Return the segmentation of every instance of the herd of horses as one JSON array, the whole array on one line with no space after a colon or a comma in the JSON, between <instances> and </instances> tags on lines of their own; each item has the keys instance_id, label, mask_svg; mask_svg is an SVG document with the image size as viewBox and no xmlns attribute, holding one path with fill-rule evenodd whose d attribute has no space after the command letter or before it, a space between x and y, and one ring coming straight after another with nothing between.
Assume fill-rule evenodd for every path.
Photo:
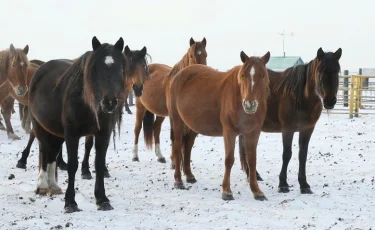
<instances>
[{"instance_id":1,"label":"herd of horses","mask_svg":"<svg viewBox=\"0 0 375 230\"><path fill-rule=\"evenodd\" d=\"M123 111L129 93L133 91L136 98L136 118L134 130L134 144L132 160L139 161L138 146L140 132L143 127L145 144L148 149L152 149L154 142L156 159L163 164L167 162L160 149L160 134L162 124L166 116L170 119L171 167L174 171L174 186L178 189L185 189L181 174L181 170L185 174L187 183L193 183L197 181L191 170L191 151L198 134L216 137L222 136L224 140L225 154L225 169L222 184L222 200L234 200L230 185L230 175L234 160L235 143L238 135L241 167L246 174L255 200L268 200L257 183L263 180L256 167L258 142L261 132L282 133L283 150L282 157L283 162L279 178L279 192L289 192L289 185L287 181L287 168L292 155L292 141L295 132L299 132L299 167L298 178L301 194L311 194L312 191L306 177L306 163L309 141L323 109L334 109L339 81L341 47L335 52L325 52L319 48L314 59L307 63L291 67L282 72L277 72L267 69L266 65L271 57L269 51L260 57L248 56L243 50L239 54L240 64L223 73L207 66L207 40L196 41L191 37L187 51L173 67L163 64L148 64L149 55L145 46L140 50L130 50L121 37L114 44L102 43L94 36L92 40L92 49L75 59L59 59L47 61L29 60L27 56L29 49L28 45L23 49L12 46L0 52L0 94L1 110L5 125L0 120L0 128L6 130L9 138L20 139L14 132L10 122L15 100L19 102L19 111L23 129L30 135L28 143L17 163L17 168L26 168L32 142L37 138L39 145L39 170L36 193L42 195L63 193L57 182L57 167L68 172L68 186L65 192L65 213L80 211L75 200L75 177L78 166L78 147L80 138L85 137L85 153L81 168L82 179L92 179L89 167L90 152L95 143L95 163L96 177L94 193L98 210L109 210L113 209L105 193L104 178L110 177L106 164L106 154L112 136L114 145L116 133L120 135ZM64 142L67 150L67 164L62 157L62 149Z\"/></svg>"}]
</instances>

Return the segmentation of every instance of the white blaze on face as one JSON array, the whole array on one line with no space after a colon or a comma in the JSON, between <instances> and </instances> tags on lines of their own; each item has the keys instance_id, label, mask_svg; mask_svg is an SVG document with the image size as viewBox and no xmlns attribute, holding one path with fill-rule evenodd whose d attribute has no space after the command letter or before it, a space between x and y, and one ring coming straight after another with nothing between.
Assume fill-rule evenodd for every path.
<instances>
[{"instance_id":1,"label":"white blaze on face","mask_svg":"<svg viewBox=\"0 0 375 230\"><path fill-rule=\"evenodd\" d=\"M254 65L253 68L252 66L250 70L251 82L251 90L253 91L254 84L255 84L254 80L255 70Z\"/></svg>"},{"instance_id":2,"label":"white blaze on face","mask_svg":"<svg viewBox=\"0 0 375 230\"><path fill-rule=\"evenodd\" d=\"M202 55L200 54L202 53L199 49L197 53L198 55Z\"/></svg>"},{"instance_id":3,"label":"white blaze on face","mask_svg":"<svg viewBox=\"0 0 375 230\"><path fill-rule=\"evenodd\" d=\"M20 65L23 66L24 64L24 62L20 62Z\"/></svg>"},{"instance_id":4,"label":"white blaze on face","mask_svg":"<svg viewBox=\"0 0 375 230\"><path fill-rule=\"evenodd\" d=\"M114 60L112 56L106 56L105 59L105 61L104 61L106 65L111 66L114 62Z\"/></svg>"}]
</instances>

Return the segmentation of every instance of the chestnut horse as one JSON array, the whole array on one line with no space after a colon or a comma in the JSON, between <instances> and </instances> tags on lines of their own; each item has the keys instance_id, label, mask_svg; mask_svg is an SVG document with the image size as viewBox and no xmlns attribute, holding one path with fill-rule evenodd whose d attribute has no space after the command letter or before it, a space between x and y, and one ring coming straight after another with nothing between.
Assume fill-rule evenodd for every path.
<instances>
[{"instance_id":1,"label":"chestnut horse","mask_svg":"<svg viewBox=\"0 0 375 230\"><path fill-rule=\"evenodd\" d=\"M328 110L333 109L336 103L339 80L340 65L339 61L342 54L342 49L340 48L335 52L325 52L319 48L315 59L306 64L291 67L282 72L276 72L269 69L271 96L268 101L268 111L262 129L263 132L277 133L282 133L283 150L283 162L279 178L279 182L278 191L284 193L289 192L289 185L287 182L287 168L292 155L292 144L294 133L299 131L299 166L298 179L300 186L300 192L303 194L312 194L311 188L306 179L306 164L309 141L322 111L323 107ZM240 136L239 146L242 168L248 174L248 169L245 157L246 151L244 147L243 136Z\"/></svg>"},{"instance_id":2,"label":"chestnut horse","mask_svg":"<svg viewBox=\"0 0 375 230\"><path fill-rule=\"evenodd\" d=\"M152 149L153 137L155 140L155 154L158 158L158 162L166 163L166 161L160 150L160 137L161 127L164 120L168 115L168 111L166 103L166 95L169 85L169 76L172 76L185 67L195 64L201 64L206 65L207 61L206 62L207 57L206 46L207 42L205 37L201 42L194 41L194 39L190 37L190 47L180 61L172 67L162 64L151 64L149 65L151 75L150 80L145 81L144 88L144 93L142 97L136 98L136 119L134 131L135 137L134 141L133 156L132 161L139 161L138 152L138 141L140 132L142 128L142 119L143 121L144 138L147 149ZM156 119L154 122L154 114L157 114Z\"/></svg>"},{"instance_id":3,"label":"chestnut horse","mask_svg":"<svg viewBox=\"0 0 375 230\"><path fill-rule=\"evenodd\" d=\"M0 105L8 97L9 93L9 89L14 90L16 95L20 96L24 96L28 90L25 81L27 74L27 68L29 65L29 61L27 55L29 51L29 47L27 44L23 49L15 48L12 43L8 49L0 51ZM17 140L20 139L14 132L7 127L8 138ZM7 113L3 114L5 122L10 119ZM5 129L4 125L0 122L0 129ZM2 108L1 110L3 113L4 111Z\"/></svg>"},{"instance_id":4,"label":"chestnut horse","mask_svg":"<svg viewBox=\"0 0 375 230\"><path fill-rule=\"evenodd\" d=\"M125 56L122 52L124 47L124 42L121 38L113 45L107 43L101 44L95 35L92 40L92 51L88 51L74 61L63 59L51 60L42 65L36 72L30 83L29 102L29 112L31 116L33 131L39 141L39 171L37 193L42 194L49 192L54 195L63 193L56 181L56 158L61 149L64 142L66 143L68 158L68 185L65 195L65 213L80 211L75 200L75 176L78 166L78 148L80 138L84 136L95 135L96 158L95 162L96 168L95 196L98 210L109 210L113 209L105 193L104 182L104 175L105 159L112 132L114 135L116 124L120 130L121 124L122 110L124 103L124 92L127 75Z\"/></svg>"},{"instance_id":5,"label":"chestnut horse","mask_svg":"<svg viewBox=\"0 0 375 230\"><path fill-rule=\"evenodd\" d=\"M239 135L244 135L246 142L247 157L250 168L250 187L256 200L267 200L258 185L256 177L256 150L263 123L267 110L267 101L269 94L269 80L266 65L270 57L269 51L263 57L249 57L241 50L240 57L243 64L235 67L226 72L220 72L204 65L194 65L185 68L173 77L170 87L170 94L167 94L167 101L172 133L172 155L175 162L181 162L181 153L183 148L183 170L188 183L196 182L190 166L191 151L197 134L216 137L222 136L224 140L225 154L225 169L222 187L223 187L222 200L234 200L230 185L230 175L234 160L235 139ZM180 164L175 164L175 188L180 189L185 189L181 177Z\"/></svg>"},{"instance_id":6,"label":"chestnut horse","mask_svg":"<svg viewBox=\"0 0 375 230\"><path fill-rule=\"evenodd\" d=\"M28 91L23 95L18 95L16 91L13 88L10 83L5 83L0 89L0 101L2 101L1 106L1 112L4 118L7 132L15 141L20 139L14 132L13 128L11 124L11 115L14 110L14 106L15 98L19 103L20 118L22 122L23 112L23 105L28 105ZM39 65L35 64L32 59L30 62L30 66L27 67L27 75L25 79L19 79L25 81L25 87L28 88L30 82L33 75L39 67ZM0 129L3 125L0 120ZM4 129L5 131L5 126Z\"/></svg>"}]
</instances>

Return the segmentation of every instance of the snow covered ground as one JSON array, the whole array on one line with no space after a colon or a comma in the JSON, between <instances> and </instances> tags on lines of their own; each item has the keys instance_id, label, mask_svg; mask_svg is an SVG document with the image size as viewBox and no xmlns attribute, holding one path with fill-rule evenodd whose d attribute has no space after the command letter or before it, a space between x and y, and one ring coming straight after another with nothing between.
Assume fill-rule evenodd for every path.
<instances>
[{"instance_id":1,"label":"snow covered ground","mask_svg":"<svg viewBox=\"0 0 375 230\"><path fill-rule=\"evenodd\" d=\"M288 182L293 186L289 194L281 194L277 192L278 176L281 166L282 148L281 135L262 133L258 150L258 169L264 180L259 184L269 201L254 201L244 173L240 169L238 154L236 148L236 159L231 175L232 189L235 197L234 201L226 202L221 199L221 185L224 169L223 138L198 137L192 153L192 169L198 181L187 190L181 191L173 189L173 172L170 168L169 121L165 120L161 135L161 148L167 160L166 164L157 162L154 153L145 149L142 134L140 138L139 150L140 162L132 162L133 131L135 116L125 114L122 130L121 139L116 139L116 152L110 144L107 160L108 166L112 178L105 180L106 192L115 210L104 212L96 210L94 195L94 180L82 180L80 176L80 165L76 175L76 200L82 212L71 214L63 214L64 195L40 197L34 193L37 181L37 142L33 146L26 171L15 167L21 152L26 145L28 137L20 126L18 113L13 115L12 122L16 133L22 136L22 140L16 141L8 140L5 131L0 132L1 185L0 190L0 229L170 229L310 229L375 229L375 186L374 182L375 170L375 124L373 116L364 116L354 119L348 119L348 115L323 114L311 139L307 167L307 179L313 190L314 195L300 195L297 177L298 167L298 134L295 134L293 145L293 157L289 165ZM65 192L67 176L66 171L59 171L59 183ZM84 139L81 139L80 152L80 162L83 157ZM94 155L89 160L93 171ZM14 174L14 179L8 180L9 174ZM130 107L134 113L136 108ZM63 157L67 159L65 151Z\"/></svg>"}]
</instances>

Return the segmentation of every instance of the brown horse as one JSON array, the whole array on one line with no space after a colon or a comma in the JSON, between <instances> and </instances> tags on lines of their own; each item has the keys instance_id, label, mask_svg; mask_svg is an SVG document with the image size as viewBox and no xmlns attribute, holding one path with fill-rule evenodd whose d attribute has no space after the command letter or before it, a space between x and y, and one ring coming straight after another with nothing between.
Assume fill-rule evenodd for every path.
<instances>
[{"instance_id":1,"label":"brown horse","mask_svg":"<svg viewBox=\"0 0 375 230\"><path fill-rule=\"evenodd\" d=\"M283 148L283 162L279 178L279 192L285 193L289 192L289 186L287 182L287 168L292 155L292 146L293 136L295 132L299 132L299 166L298 179L300 186L300 192L303 194L311 194L312 192L306 178L306 164L309 141L318 120L321 114L323 107L328 110L334 108L337 100L336 96L338 90L340 66L339 61L342 54L342 49L340 48L335 52L325 52L319 48L315 59L311 61L307 64L291 67L282 72L276 72L269 69L271 96L268 101L268 111L262 129L263 132L277 133L282 133ZM244 148L243 136L240 136L239 146L242 168L248 175L248 169L245 157L246 150Z\"/></svg>"},{"instance_id":2,"label":"brown horse","mask_svg":"<svg viewBox=\"0 0 375 230\"><path fill-rule=\"evenodd\" d=\"M9 137L15 140L21 139L15 134L10 120L14 105L15 100L19 101L20 113L20 118L22 122L23 114L23 105L28 105L28 91L23 95L18 95L11 85L10 83L5 83L0 89L0 101L2 101L1 106L1 112L4 118L5 122L6 129ZM25 87L28 88L32 77L36 71L40 66L30 61L30 65L27 69L27 75L25 79L22 80L25 82ZM0 127L3 125L0 120ZM26 130L31 128L29 126ZM23 126L24 128L24 123Z\"/></svg>"},{"instance_id":3,"label":"brown horse","mask_svg":"<svg viewBox=\"0 0 375 230\"><path fill-rule=\"evenodd\" d=\"M27 68L29 65L29 61L27 55L29 50L29 46L27 44L23 49L15 48L12 43L8 49L0 51L0 104L8 97L9 93L9 88L15 91L18 96L24 96L28 90L25 81L27 73ZM8 138L13 139L20 139L16 135L8 129ZM5 129L4 125L0 124L0 129ZM4 120L8 120L7 114L5 114Z\"/></svg>"},{"instance_id":4,"label":"brown horse","mask_svg":"<svg viewBox=\"0 0 375 230\"><path fill-rule=\"evenodd\" d=\"M190 46L188 50L179 62L172 67L162 64L150 64L149 68L150 70L150 79L144 82L144 93L142 97L136 98L136 121L134 131L135 137L134 141L133 156L132 161L139 161L138 152L138 141L140 132L142 128L142 120L143 122L144 138L147 149L152 149L153 137L155 140L155 153L158 159L158 162L165 163L166 161L160 150L160 138L161 126L164 120L168 115L168 111L166 103L166 93L168 90L169 82L170 78L167 76L172 76L185 67L195 64L201 64L206 65L207 61L206 62L207 57L206 46L207 42L205 37L201 42L197 42L192 38L190 38ZM154 122L154 114L157 114L156 119Z\"/></svg>"},{"instance_id":5,"label":"brown horse","mask_svg":"<svg viewBox=\"0 0 375 230\"><path fill-rule=\"evenodd\" d=\"M174 76L170 86L170 94L167 94L167 103L173 136L172 147L172 153L175 162L181 162L181 153L183 148L183 169L188 183L196 182L195 178L191 171L190 162L191 151L195 139L198 134L217 137L222 136L224 140L225 152L225 170L222 187L223 187L222 200L234 200L230 185L230 174L234 159L235 140L238 135L245 135L247 155L250 168L250 186L255 198L259 200L266 200L265 196L258 186L256 175L256 149L261 129L267 110L267 101L269 94L269 80L266 65L270 57L269 51L262 58L254 57L248 57L242 50L240 56L243 64L235 67L226 72L220 72L204 65L195 65L187 67ZM180 164L175 164L175 187L179 189L185 189L181 178Z\"/></svg>"}]
</instances>

